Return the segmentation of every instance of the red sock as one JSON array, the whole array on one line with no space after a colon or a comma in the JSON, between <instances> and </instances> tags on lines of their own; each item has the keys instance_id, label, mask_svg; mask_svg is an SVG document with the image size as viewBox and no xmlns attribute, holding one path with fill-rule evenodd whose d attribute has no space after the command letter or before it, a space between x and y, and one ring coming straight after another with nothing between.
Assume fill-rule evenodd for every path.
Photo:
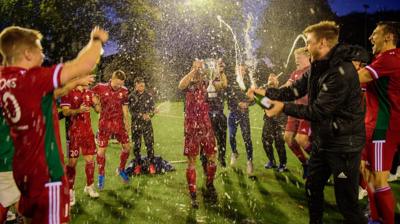
<instances>
[{"instance_id":1,"label":"red sock","mask_svg":"<svg viewBox=\"0 0 400 224\"><path fill-rule=\"evenodd\" d=\"M216 169L217 167L215 162L211 161L210 160L207 164L207 182L206 184L208 185L213 183L216 171Z\"/></svg>"},{"instance_id":2,"label":"red sock","mask_svg":"<svg viewBox=\"0 0 400 224\"><path fill-rule=\"evenodd\" d=\"M98 169L99 175L100 175L104 176L105 174L105 166L106 160L105 155L101 156L102 155L97 155L97 156L96 160L97 158Z\"/></svg>"},{"instance_id":3,"label":"red sock","mask_svg":"<svg viewBox=\"0 0 400 224\"><path fill-rule=\"evenodd\" d=\"M8 208L3 207L0 202L0 223L5 223L7 218L7 216Z\"/></svg>"},{"instance_id":4,"label":"red sock","mask_svg":"<svg viewBox=\"0 0 400 224\"><path fill-rule=\"evenodd\" d=\"M382 188L376 189L375 194L375 198L378 211L380 216L383 220L383 223L388 224L394 224L395 210L395 199L392 192L390 187L386 187Z\"/></svg>"},{"instance_id":5,"label":"red sock","mask_svg":"<svg viewBox=\"0 0 400 224\"><path fill-rule=\"evenodd\" d=\"M67 176L69 185L69 189L73 189L74 188L74 184L76 171L75 167L69 166L68 165L66 166L67 170Z\"/></svg>"},{"instance_id":6,"label":"red sock","mask_svg":"<svg viewBox=\"0 0 400 224\"><path fill-rule=\"evenodd\" d=\"M366 189L368 193L369 204L370 210L370 218L375 221L379 220L379 216L378 211L376 205L375 198L375 194L374 192L368 184L366 187Z\"/></svg>"},{"instance_id":7,"label":"red sock","mask_svg":"<svg viewBox=\"0 0 400 224\"><path fill-rule=\"evenodd\" d=\"M186 176L188 184L190 194L191 193L195 193L196 191L196 170L193 168L187 168L186 172Z\"/></svg>"},{"instance_id":8,"label":"red sock","mask_svg":"<svg viewBox=\"0 0 400 224\"><path fill-rule=\"evenodd\" d=\"M85 185L89 186L93 184L94 180L94 172L95 166L94 161L89 161L91 162L86 162L85 167L85 172L87 180L87 184Z\"/></svg>"},{"instance_id":9,"label":"red sock","mask_svg":"<svg viewBox=\"0 0 400 224\"><path fill-rule=\"evenodd\" d=\"M121 170L125 170L125 166L127 162L129 155L129 151L121 150L120 157L120 164L119 169Z\"/></svg>"},{"instance_id":10,"label":"red sock","mask_svg":"<svg viewBox=\"0 0 400 224\"><path fill-rule=\"evenodd\" d=\"M307 160L303 152L297 142L293 141L292 142L289 146L289 147L296 156L300 161L302 164L306 164Z\"/></svg>"}]
</instances>

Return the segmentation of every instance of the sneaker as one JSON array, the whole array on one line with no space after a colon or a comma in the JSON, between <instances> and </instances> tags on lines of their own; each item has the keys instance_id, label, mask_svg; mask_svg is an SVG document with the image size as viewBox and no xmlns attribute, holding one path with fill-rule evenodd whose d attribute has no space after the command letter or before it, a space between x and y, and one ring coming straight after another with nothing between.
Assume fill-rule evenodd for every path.
<instances>
[{"instance_id":1,"label":"sneaker","mask_svg":"<svg viewBox=\"0 0 400 224\"><path fill-rule=\"evenodd\" d=\"M307 179L308 175L308 164L304 164L302 165L303 169L303 174L302 178L305 179Z\"/></svg>"},{"instance_id":2,"label":"sneaker","mask_svg":"<svg viewBox=\"0 0 400 224\"><path fill-rule=\"evenodd\" d=\"M120 170L118 167L116 170L116 172L122 179L124 183L128 183L129 182L129 178L127 174L126 174L124 170Z\"/></svg>"},{"instance_id":3,"label":"sneaker","mask_svg":"<svg viewBox=\"0 0 400 224\"><path fill-rule=\"evenodd\" d=\"M268 169L277 168L277 167L275 163L276 162L270 161L268 162L264 165L265 170L266 169Z\"/></svg>"},{"instance_id":4,"label":"sneaker","mask_svg":"<svg viewBox=\"0 0 400 224\"><path fill-rule=\"evenodd\" d=\"M74 206L76 202L75 195L75 193L73 189L70 189L69 193L70 195L70 206Z\"/></svg>"},{"instance_id":5,"label":"sneaker","mask_svg":"<svg viewBox=\"0 0 400 224\"><path fill-rule=\"evenodd\" d=\"M152 162L149 166L149 173L151 174L155 174L156 173L156 169L154 164Z\"/></svg>"},{"instance_id":6,"label":"sneaker","mask_svg":"<svg viewBox=\"0 0 400 224\"><path fill-rule=\"evenodd\" d=\"M396 174L391 174L390 172L390 174L387 181L390 182L392 182L397 181L398 177L398 175Z\"/></svg>"},{"instance_id":7,"label":"sneaker","mask_svg":"<svg viewBox=\"0 0 400 224\"><path fill-rule=\"evenodd\" d=\"M288 171L288 167L287 169L286 164L280 164L278 168L277 167L277 171L281 173L281 172L285 172Z\"/></svg>"},{"instance_id":8,"label":"sneaker","mask_svg":"<svg viewBox=\"0 0 400 224\"><path fill-rule=\"evenodd\" d=\"M199 207L199 205L196 199L196 192L190 192L191 204L191 205L193 209L198 209Z\"/></svg>"},{"instance_id":9,"label":"sneaker","mask_svg":"<svg viewBox=\"0 0 400 224\"><path fill-rule=\"evenodd\" d=\"M253 176L254 174L253 173L254 167L253 169L253 164L251 160L248 160L247 163L247 173L249 176Z\"/></svg>"},{"instance_id":10,"label":"sneaker","mask_svg":"<svg viewBox=\"0 0 400 224\"><path fill-rule=\"evenodd\" d=\"M217 193L215 188L213 184L211 183L206 186L206 190L204 195L205 200L211 203L216 203L217 201Z\"/></svg>"},{"instance_id":11,"label":"sneaker","mask_svg":"<svg viewBox=\"0 0 400 224\"><path fill-rule=\"evenodd\" d=\"M98 178L98 188L100 191L104 189L105 180L105 176L101 175L99 175Z\"/></svg>"},{"instance_id":12,"label":"sneaker","mask_svg":"<svg viewBox=\"0 0 400 224\"><path fill-rule=\"evenodd\" d=\"M85 193L91 197L92 198L97 198L99 197L99 193L95 191L94 186L93 184L89 186L85 186L84 189L84 193Z\"/></svg>"},{"instance_id":13,"label":"sneaker","mask_svg":"<svg viewBox=\"0 0 400 224\"><path fill-rule=\"evenodd\" d=\"M139 175L141 172L142 166L140 165L136 165L134 169L134 173L135 175Z\"/></svg>"},{"instance_id":14,"label":"sneaker","mask_svg":"<svg viewBox=\"0 0 400 224\"><path fill-rule=\"evenodd\" d=\"M235 166L236 164L237 159L239 155L237 154L239 153L232 153L231 155L230 166Z\"/></svg>"},{"instance_id":15,"label":"sneaker","mask_svg":"<svg viewBox=\"0 0 400 224\"><path fill-rule=\"evenodd\" d=\"M368 194L367 190L366 190L359 186L359 188L358 199L361 200L366 196L368 195Z\"/></svg>"},{"instance_id":16,"label":"sneaker","mask_svg":"<svg viewBox=\"0 0 400 224\"><path fill-rule=\"evenodd\" d=\"M16 214L9 210L7 212L7 217L6 221L11 221L16 220Z\"/></svg>"}]
</instances>

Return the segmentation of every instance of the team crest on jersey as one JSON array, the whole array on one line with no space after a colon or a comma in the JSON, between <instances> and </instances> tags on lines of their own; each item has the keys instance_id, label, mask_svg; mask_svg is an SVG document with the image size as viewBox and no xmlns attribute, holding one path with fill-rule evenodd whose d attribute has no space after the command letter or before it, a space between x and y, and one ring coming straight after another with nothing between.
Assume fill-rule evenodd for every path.
<instances>
[{"instance_id":1,"label":"team crest on jersey","mask_svg":"<svg viewBox=\"0 0 400 224\"><path fill-rule=\"evenodd\" d=\"M88 100L89 102L90 98L87 94L86 96L86 100Z\"/></svg>"},{"instance_id":2,"label":"team crest on jersey","mask_svg":"<svg viewBox=\"0 0 400 224\"><path fill-rule=\"evenodd\" d=\"M106 91L105 96L109 96L109 93L107 92Z\"/></svg>"},{"instance_id":3,"label":"team crest on jersey","mask_svg":"<svg viewBox=\"0 0 400 224\"><path fill-rule=\"evenodd\" d=\"M74 100L78 100L78 96L76 96L75 95Z\"/></svg>"}]
</instances>

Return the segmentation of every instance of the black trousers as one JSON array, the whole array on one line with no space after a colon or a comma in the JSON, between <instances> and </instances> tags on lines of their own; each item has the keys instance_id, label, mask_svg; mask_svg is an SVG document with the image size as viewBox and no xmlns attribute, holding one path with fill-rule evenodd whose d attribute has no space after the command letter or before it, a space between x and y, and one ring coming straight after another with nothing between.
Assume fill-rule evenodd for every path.
<instances>
[{"instance_id":1,"label":"black trousers","mask_svg":"<svg viewBox=\"0 0 400 224\"><path fill-rule=\"evenodd\" d=\"M361 156L359 152L353 153L347 153L322 151L318 150L313 144L309 162L309 175L306 182L306 194L308 202L310 223L314 224L318 223L322 223L324 198L324 187L331 174L334 178L334 188L337 205L345 220L344 223L354 224L363 223L367 223L367 221L360 209L358 202L359 167Z\"/></svg>"},{"instance_id":2,"label":"black trousers","mask_svg":"<svg viewBox=\"0 0 400 224\"><path fill-rule=\"evenodd\" d=\"M138 120L132 122L132 126L131 130L132 134L133 149L135 157L137 161L140 161L141 155L140 151L141 147L142 138L143 136L145 144L147 151L147 155L151 162L154 158L154 147L153 149L154 141L154 135L151 121Z\"/></svg>"},{"instance_id":3,"label":"black trousers","mask_svg":"<svg viewBox=\"0 0 400 224\"><path fill-rule=\"evenodd\" d=\"M209 114L213 129L216 139L218 147L218 157L219 161L225 160L226 148L227 123L227 119L223 111L210 111Z\"/></svg>"},{"instance_id":4,"label":"black trousers","mask_svg":"<svg viewBox=\"0 0 400 224\"><path fill-rule=\"evenodd\" d=\"M242 135L245 145L247 156L247 160L253 160L253 147L251 138L250 125L249 112L247 111L248 112L231 111L228 116L228 125L229 135L230 145L233 153L238 153L237 148L236 135L238 126L240 125Z\"/></svg>"},{"instance_id":5,"label":"black trousers","mask_svg":"<svg viewBox=\"0 0 400 224\"><path fill-rule=\"evenodd\" d=\"M271 118L264 115L264 122L262 134L262 139L263 147L268 158L270 162L276 163L274 156L273 147L274 141L275 143L275 147L278 153L279 160L280 164L285 164L287 163L287 159L284 139L283 138L283 130L282 125L279 119L275 118Z\"/></svg>"}]
</instances>

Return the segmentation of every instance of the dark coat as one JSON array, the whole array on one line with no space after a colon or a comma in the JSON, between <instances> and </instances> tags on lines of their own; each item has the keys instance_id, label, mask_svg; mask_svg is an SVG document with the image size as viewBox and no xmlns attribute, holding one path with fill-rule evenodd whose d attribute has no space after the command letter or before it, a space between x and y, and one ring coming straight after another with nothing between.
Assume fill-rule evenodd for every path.
<instances>
[{"instance_id":1,"label":"dark coat","mask_svg":"<svg viewBox=\"0 0 400 224\"><path fill-rule=\"evenodd\" d=\"M285 114L310 121L312 133L312 140L319 150L323 150L335 152L359 152L364 148L365 140L364 109L362 105L361 89L357 72L351 62L349 46L336 45L328 54L325 59L312 62L310 70L304 74L302 78L294 82L292 86L280 89L268 89L266 94L269 98L282 101L291 101L308 94L308 105L300 105L292 103L286 103L283 110Z\"/></svg>"}]
</instances>

